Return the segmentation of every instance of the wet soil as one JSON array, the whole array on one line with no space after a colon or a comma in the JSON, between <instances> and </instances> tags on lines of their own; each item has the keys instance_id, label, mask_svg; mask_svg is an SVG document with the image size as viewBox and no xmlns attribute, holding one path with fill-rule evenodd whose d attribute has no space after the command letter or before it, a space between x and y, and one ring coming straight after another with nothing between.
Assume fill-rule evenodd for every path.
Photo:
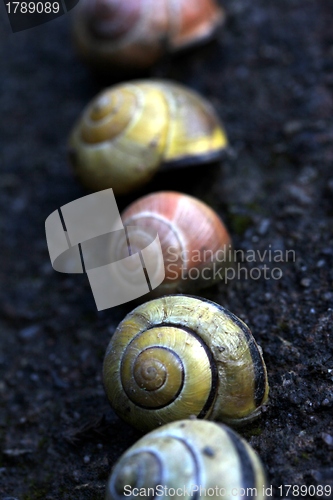
<instances>
[{"instance_id":1,"label":"wet soil","mask_svg":"<svg viewBox=\"0 0 333 500\"><path fill-rule=\"evenodd\" d=\"M270 384L270 401L261 418L241 431L262 457L274 498L300 498L297 490L281 493L279 485L333 485L333 350L332 346L333 298L333 13L331 0L252 0L224 0L228 18L216 41L202 48L160 63L147 76L177 80L201 92L213 103L228 132L231 146L222 165L159 176L145 191L168 188L193 194L213 206L229 227L236 249L256 252L256 262L241 262L240 278L208 290L202 294L228 308L247 323L264 352ZM133 305L126 305L97 313L86 275L67 275L54 272L50 264L44 231L45 218L59 207L86 194L67 167L66 144L68 133L83 107L108 81L95 75L80 62L71 44L69 15L28 31L12 34L2 6L0 56L1 151L0 198L1 257L0 262L0 499L11 497L19 500L52 499L102 499L110 468L123 451L141 435L118 419L106 401L101 378L101 367L105 349L116 326ZM273 261L277 251L281 252L284 262ZM134 196L117 202L123 208ZM109 83L119 80L121 76L112 74Z\"/></svg>"}]
</instances>

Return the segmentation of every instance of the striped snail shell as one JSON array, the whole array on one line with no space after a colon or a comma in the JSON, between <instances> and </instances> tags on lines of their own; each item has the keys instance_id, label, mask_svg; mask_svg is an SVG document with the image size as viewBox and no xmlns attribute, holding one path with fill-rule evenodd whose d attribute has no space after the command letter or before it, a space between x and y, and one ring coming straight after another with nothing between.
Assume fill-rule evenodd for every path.
<instances>
[{"instance_id":1,"label":"striped snail shell","mask_svg":"<svg viewBox=\"0 0 333 500\"><path fill-rule=\"evenodd\" d=\"M215 303L205 299L181 295L174 295L153 300L134 309L120 324L112 337L106 352L103 369L104 386L112 407L121 418L144 432L169 422L195 416L201 419L217 420L234 425L245 423L259 415L268 397L268 384L265 364L260 351L248 327L232 313Z\"/></svg>"},{"instance_id":2,"label":"striped snail shell","mask_svg":"<svg viewBox=\"0 0 333 500\"><path fill-rule=\"evenodd\" d=\"M263 492L266 481L265 473L260 459L251 446L236 433L224 425L196 420L184 420L166 425L147 434L122 455L115 466L107 484L106 493L106 500L119 500L125 498L133 499L138 495L151 499L157 497L164 499L171 497L189 499L203 498L216 500L222 498L228 500L254 497L259 500L265 500L266 496Z\"/></svg>"},{"instance_id":3,"label":"striped snail shell","mask_svg":"<svg viewBox=\"0 0 333 500\"><path fill-rule=\"evenodd\" d=\"M139 188L148 182L160 167L170 167L192 165L218 160L227 144L226 135L214 111L207 101L194 92L182 86L168 82L151 80L126 83L109 88L100 93L86 108L73 129L69 143L70 159L79 178L90 190L98 190L113 188L115 194L124 194Z\"/></svg>"},{"instance_id":4,"label":"striped snail shell","mask_svg":"<svg viewBox=\"0 0 333 500\"><path fill-rule=\"evenodd\" d=\"M147 68L152 65L165 53L179 50L210 38L214 33L217 27L221 25L224 19L224 12L216 4L214 0L82 0L74 13L74 40L80 53L85 60L93 65L105 69L111 69L115 66L127 69L140 69Z\"/></svg>"},{"instance_id":5,"label":"striped snail shell","mask_svg":"<svg viewBox=\"0 0 333 500\"><path fill-rule=\"evenodd\" d=\"M143 249L148 243L150 234L158 234L164 260L165 278L162 284L152 292L154 297L166 294L184 292L191 292L212 285L222 278L224 269L229 264L228 256L230 255L231 239L224 224L218 216L209 206L195 198L181 193L173 192L159 192L142 197L130 205L122 214L122 220L125 227L129 227L131 232L131 254L136 253L138 249ZM126 252L128 242L126 238L121 239L113 240L118 248L112 251L112 255L119 255L119 261Z\"/></svg>"}]
</instances>

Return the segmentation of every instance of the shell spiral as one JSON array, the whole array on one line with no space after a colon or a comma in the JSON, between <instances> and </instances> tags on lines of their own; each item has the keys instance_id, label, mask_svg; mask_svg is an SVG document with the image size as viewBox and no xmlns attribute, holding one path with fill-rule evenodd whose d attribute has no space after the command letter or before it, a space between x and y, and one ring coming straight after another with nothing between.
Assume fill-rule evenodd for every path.
<instances>
[{"instance_id":1,"label":"shell spiral","mask_svg":"<svg viewBox=\"0 0 333 500\"><path fill-rule=\"evenodd\" d=\"M134 498L136 493L142 488L141 492L145 492L145 497L154 498L155 491L161 499L170 498L174 490L183 493L176 496L188 499L197 497L200 490L200 498L224 498L228 500L245 498L241 491L251 491L258 500L264 500L263 487L266 481L265 474L262 464L257 454L247 442L226 426L210 422L200 421L183 420L162 427L146 435L120 457L108 481L106 492L106 500L119 500L123 498Z\"/></svg>"},{"instance_id":2,"label":"shell spiral","mask_svg":"<svg viewBox=\"0 0 333 500\"><path fill-rule=\"evenodd\" d=\"M219 420L235 425L248 421L259 415L262 404L266 402L268 395L268 387L266 369L261 353L248 327L238 318L222 307L208 300L184 295L174 295L153 300L138 307L123 320L112 337L106 352L103 369L104 386L111 405L121 418L141 430L146 431L169 422L193 416L203 419Z\"/></svg>"},{"instance_id":3,"label":"shell spiral","mask_svg":"<svg viewBox=\"0 0 333 500\"><path fill-rule=\"evenodd\" d=\"M154 64L165 52L178 50L210 38L214 33L217 27L221 25L224 19L224 12L216 4L214 0L160 0L115 0L82 0L74 15L74 22L73 29L75 42L81 55L92 65L106 69L116 66L126 69L133 68L146 68Z\"/></svg>"},{"instance_id":4,"label":"shell spiral","mask_svg":"<svg viewBox=\"0 0 333 500\"><path fill-rule=\"evenodd\" d=\"M161 166L189 165L218 160L227 144L226 135L214 111L208 102L196 93L181 86L167 81L138 81L115 86L103 91L87 106L72 131L69 143L70 160L79 179L89 188L93 190L112 188L116 194L125 194L140 187L149 181Z\"/></svg>"},{"instance_id":5,"label":"shell spiral","mask_svg":"<svg viewBox=\"0 0 333 500\"><path fill-rule=\"evenodd\" d=\"M225 226L220 218L208 205L193 197L178 192L158 192L141 198L132 203L122 214L122 220L125 226L130 227L131 231L131 242L142 250L148 243L149 235L154 233L158 234L163 256L165 272L164 282L153 292L154 296L160 296L164 294L191 292L212 285L222 277L224 268L229 265L230 257L231 239ZM118 249L112 253L121 257L126 251L120 246L121 242L117 239ZM122 239L123 244L127 246L127 240ZM136 248L131 248L133 254Z\"/></svg>"}]
</instances>

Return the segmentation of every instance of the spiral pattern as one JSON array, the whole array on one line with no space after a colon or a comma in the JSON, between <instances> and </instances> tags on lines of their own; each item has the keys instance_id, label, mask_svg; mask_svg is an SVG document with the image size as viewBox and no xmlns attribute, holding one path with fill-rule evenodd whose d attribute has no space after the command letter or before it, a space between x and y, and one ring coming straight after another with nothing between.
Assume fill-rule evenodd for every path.
<instances>
[{"instance_id":1,"label":"spiral pattern","mask_svg":"<svg viewBox=\"0 0 333 500\"><path fill-rule=\"evenodd\" d=\"M176 413L185 411L188 415L197 414L197 407L204 408L209 397L216 374L216 370L207 354L208 350L201 339L196 338L194 333L183 329L169 326L148 329L134 338L127 347L124 353L121 368L121 380L124 390L131 401L142 408L149 409L161 409L173 403L173 411ZM201 359L198 365L197 359Z\"/></svg>"},{"instance_id":2,"label":"spiral pattern","mask_svg":"<svg viewBox=\"0 0 333 500\"><path fill-rule=\"evenodd\" d=\"M223 268L229 265L228 254L231 244L231 239L224 224L215 212L208 206L199 200L185 194L174 192L159 192L139 199L130 205L122 214L122 219L125 226L130 226L132 231L132 243L137 243L137 247L143 249L153 230L159 235L165 268L165 279L162 285L154 292L156 296L199 289L212 285L219 277L218 270L223 274ZM197 279L188 279L193 270ZM121 248L117 249L120 255ZM215 281L213 275L215 271Z\"/></svg>"},{"instance_id":3,"label":"spiral pattern","mask_svg":"<svg viewBox=\"0 0 333 500\"><path fill-rule=\"evenodd\" d=\"M142 15L142 5L145 0L128 0L124 2L121 0L86 0L81 8L81 13L86 12L89 17L89 22L85 25L91 37L95 37L100 43L115 42L126 35L130 31L134 30Z\"/></svg>"},{"instance_id":4,"label":"spiral pattern","mask_svg":"<svg viewBox=\"0 0 333 500\"><path fill-rule=\"evenodd\" d=\"M83 141L89 144L98 144L102 142L112 140L120 134L129 124L136 109L138 109L139 102L135 95L127 89L123 89L122 91L118 92L111 91L102 93L95 99L87 110L86 119L82 124L81 135Z\"/></svg>"},{"instance_id":5,"label":"spiral pattern","mask_svg":"<svg viewBox=\"0 0 333 500\"><path fill-rule=\"evenodd\" d=\"M190 417L215 419L234 424L245 422L259 415L261 406L268 398L268 385L265 365L258 347L249 329L234 315L215 303L202 299L180 295L174 295L151 301L137 308L122 321L110 342L105 356L103 370L104 385L111 404L115 410L123 419L142 430L149 430L168 422Z\"/></svg>"},{"instance_id":6,"label":"spiral pattern","mask_svg":"<svg viewBox=\"0 0 333 500\"><path fill-rule=\"evenodd\" d=\"M211 37L224 20L224 11L212 0L159 0L157 4L155 0L103 0L81 0L80 4L74 14L74 38L78 49L82 56L92 65L108 71L117 66L126 70L131 69L146 68L155 63L165 52L178 50L203 41Z\"/></svg>"},{"instance_id":7,"label":"spiral pattern","mask_svg":"<svg viewBox=\"0 0 333 500\"><path fill-rule=\"evenodd\" d=\"M138 188L150 180L161 165L182 165L202 163L219 159L227 143L226 135L210 105L198 95L178 85L160 81L138 81L112 87L99 94L86 108L72 131L69 143L70 160L81 182L93 190L113 188L116 193L123 194Z\"/></svg>"},{"instance_id":8,"label":"spiral pattern","mask_svg":"<svg viewBox=\"0 0 333 500\"><path fill-rule=\"evenodd\" d=\"M199 498L199 492L194 490L191 495L191 488L201 488L200 498L216 498L220 496L227 499L236 498L243 498L241 491L256 491L255 497L259 500L264 500L263 488L266 478L260 459L246 441L228 427L209 422L184 420L163 426L159 429L149 433L123 454L117 463L108 481L106 500L117 500L128 497L131 491L135 497L136 489L144 488L148 497L153 499L157 492L160 499L169 498L168 493L171 488L180 489L184 498ZM165 487L163 495L163 490L158 491L158 487Z\"/></svg>"}]
</instances>

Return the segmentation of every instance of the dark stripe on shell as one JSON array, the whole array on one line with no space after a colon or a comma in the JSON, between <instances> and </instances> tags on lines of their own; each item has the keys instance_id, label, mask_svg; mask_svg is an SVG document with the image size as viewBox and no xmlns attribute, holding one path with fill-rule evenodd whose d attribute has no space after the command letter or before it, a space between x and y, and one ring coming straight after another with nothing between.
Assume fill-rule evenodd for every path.
<instances>
[{"instance_id":1,"label":"dark stripe on shell","mask_svg":"<svg viewBox=\"0 0 333 500\"><path fill-rule=\"evenodd\" d=\"M190 167L208 163L214 163L219 161L224 157L225 147L224 147L214 151L200 154L195 156L191 155L182 157L174 160L170 160L162 163L160 170L164 171L169 169L178 168Z\"/></svg>"},{"instance_id":2,"label":"dark stripe on shell","mask_svg":"<svg viewBox=\"0 0 333 500\"><path fill-rule=\"evenodd\" d=\"M158 327L172 327L181 329L185 331L196 338L203 347L208 358L211 370L212 382L210 392L204 406L200 412L197 417L201 419L205 418L214 401L216 397L218 384L218 372L214 357L211 351L200 336L196 332L189 328L180 324L171 323L165 322L157 323L146 330Z\"/></svg>"},{"instance_id":3,"label":"dark stripe on shell","mask_svg":"<svg viewBox=\"0 0 333 500\"><path fill-rule=\"evenodd\" d=\"M256 487L256 480L255 471L253 466L251 457L250 457L247 449L242 440L230 429L223 425L223 428L232 442L240 461L241 467L241 483L240 488L242 488L246 491ZM250 499L250 497L246 495L245 499Z\"/></svg>"},{"instance_id":4,"label":"dark stripe on shell","mask_svg":"<svg viewBox=\"0 0 333 500\"><path fill-rule=\"evenodd\" d=\"M146 406L143 404L139 404L138 402L134 402L135 405L143 409L150 410L158 410L170 405L171 404L175 401L181 392L183 388L185 375L184 374L184 369L182 369L182 378L181 383L178 390L174 395L172 399L166 404L159 406L150 407ZM163 349L170 352L176 357L178 357L177 358L183 368L183 364L181 359L178 355L178 354L173 351L169 348L158 345L152 345L141 351L140 354L144 352L149 349L156 347L157 348ZM128 394L123 384L122 382L122 384L123 388L129 399L133 402L131 399L130 394ZM127 345L130 346L130 344Z\"/></svg>"},{"instance_id":5,"label":"dark stripe on shell","mask_svg":"<svg viewBox=\"0 0 333 500\"><path fill-rule=\"evenodd\" d=\"M213 305L219 310L225 314L241 329L245 336L250 352L253 364L255 381L254 401L257 408L261 405L265 395L267 383L267 378L266 371L263 359L252 334L249 328L236 316L228 310L216 303L208 299L194 296L184 295Z\"/></svg>"}]
</instances>

